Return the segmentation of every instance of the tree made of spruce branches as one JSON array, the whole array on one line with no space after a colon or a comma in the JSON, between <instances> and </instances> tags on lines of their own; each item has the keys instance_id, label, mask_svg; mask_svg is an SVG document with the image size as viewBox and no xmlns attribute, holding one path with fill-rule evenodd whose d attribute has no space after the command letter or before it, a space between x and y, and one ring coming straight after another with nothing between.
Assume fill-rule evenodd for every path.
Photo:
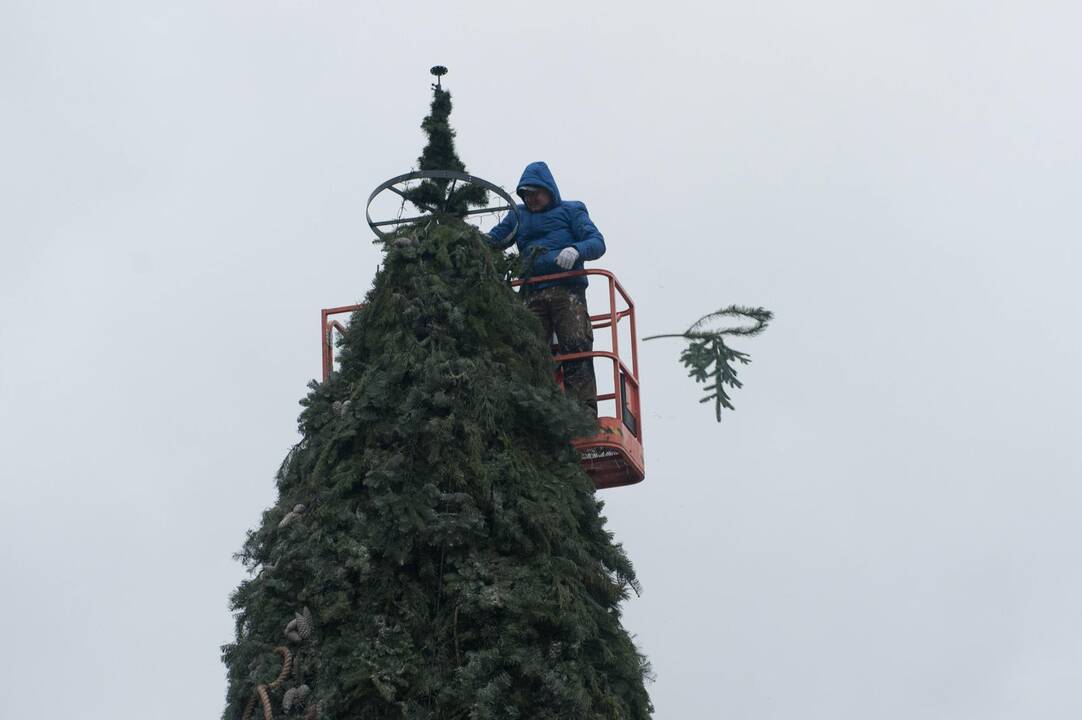
<instances>
[{"instance_id":1,"label":"tree made of spruce branches","mask_svg":"<svg viewBox=\"0 0 1082 720\"><path fill-rule=\"evenodd\" d=\"M621 603L639 589L632 564L605 527L601 504L569 441L590 428L592 419L553 382L554 365L535 320L507 284L507 259L488 248L481 233L461 221L412 227L413 243L387 243L385 262L341 343L341 367L324 383L312 382L299 421L302 438L284 460L277 477L278 499L249 534L240 556L252 573L232 595L237 637L222 649L228 675L225 720L252 718L471 720L643 720L653 713L644 682L650 669L620 621Z\"/></svg>"}]
</instances>

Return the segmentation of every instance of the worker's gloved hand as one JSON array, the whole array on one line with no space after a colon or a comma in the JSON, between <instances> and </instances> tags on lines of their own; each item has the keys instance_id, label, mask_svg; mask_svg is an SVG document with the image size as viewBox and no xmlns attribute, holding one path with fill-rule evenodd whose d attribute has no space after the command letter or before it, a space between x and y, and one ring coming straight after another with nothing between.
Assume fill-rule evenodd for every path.
<instances>
[{"instance_id":1,"label":"worker's gloved hand","mask_svg":"<svg viewBox=\"0 0 1082 720\"><path fill-rule=\"evenodd\" d=\"M560 252L556 258L555 263L561 268L565 270L570 270L574 265L579 256L579 252L574 247L567 247Z\"/></svg>"}]
</instances>

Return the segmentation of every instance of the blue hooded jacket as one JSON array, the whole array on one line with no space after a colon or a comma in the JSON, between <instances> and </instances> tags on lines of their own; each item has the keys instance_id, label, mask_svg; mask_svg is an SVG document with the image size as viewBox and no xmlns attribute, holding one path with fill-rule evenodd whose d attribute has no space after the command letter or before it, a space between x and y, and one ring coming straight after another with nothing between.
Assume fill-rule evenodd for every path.
<instances>
[{"instance_id":1,"label":"blue hooded jacket","mask_svg":"<svg viewBox=\"0 0 1082 720\"><path fill-rule=\"evenodd\" d=\"M545 188L552 196L551 204L537 212L530 212L525 205L519 204L519 225L514 239L521 257L532 260L525 275L530 277L567 272L556 264L556 257L564 248L573 247L580 253L572 270L582 270L585 260L596 260L605 253L604 238L590 219L585 205L581 202L562 200L553 176L545 162L532 162L525 168L517 187L536 186ZM510 212L488 233L493 246L502 249L510 246L503 241L514 225L514 213ZM581 287L588 285L585 275L568 279L534 284L532 288L539 289L559 284Z\"/></svg>"}]
</instances>

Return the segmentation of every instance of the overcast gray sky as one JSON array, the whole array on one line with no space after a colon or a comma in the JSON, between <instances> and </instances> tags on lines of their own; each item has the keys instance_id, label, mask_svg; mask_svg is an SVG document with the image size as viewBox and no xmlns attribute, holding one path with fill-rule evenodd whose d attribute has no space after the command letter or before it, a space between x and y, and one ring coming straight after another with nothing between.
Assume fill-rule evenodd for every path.
<instances>
[{"instance_id":1,"label":"overcast gray sky","mask_svg":"<svg viewBox=\"0 0 1082 720\"><path fill-rule=\"evenodd\" d=\"M274 497L273 473L296 436L297 401L319 369L318 308L359 300L381 259L363 218L364 198L381 180L409 169L422 147L430 64L448 64L460 153L472 172L510 187L528 161L547 160L566 197L585 201L610 247L601 265L616 271L638 303L642 334L677 331L706 311L734 302L772 308L778 320L763 337L733 343L754 356L732 414L719 426L678 364L679 341L645 343L641 350L647 482L605 494L610 526L636 563L645 592L626 606L626 623L654 664L657 719L1076 718L1082 715L1082 349L1079 287L1082 171L1081 10L1076 2L593 2L206 2L1 0L0 20L0 560L3 564L0 718L217 718L225 691L218 647L233 636L226 598L243 574L231 556Z\"/></svg>"}]
</instances>

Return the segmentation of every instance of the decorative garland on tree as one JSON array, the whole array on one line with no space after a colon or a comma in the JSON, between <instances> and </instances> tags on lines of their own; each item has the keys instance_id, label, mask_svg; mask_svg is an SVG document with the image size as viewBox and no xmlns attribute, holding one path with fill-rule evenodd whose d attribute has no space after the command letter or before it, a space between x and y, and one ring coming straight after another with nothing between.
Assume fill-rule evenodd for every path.
<instances>
[{"instance_id":1,"label":"decorative garland on tree","mask_svg":"<svg viewBox=\"0 0 1082 720\"><path fill-rule=\"evenodd\" d=\"M761 307L752 308L735 305L730 306L703 316L682 333L653 335L643 341L669 337L680 337L689 340L689 345L681 353L680 360L689 370L688 374L700 383L713 382L703 388L707 395L699 401L704 403L714 400L716 420L720 423L722 408L735 409L725 386L740 388L743 383L738 379L734 361L747 365L750 361L749 355L735 350L726 345L723 339L725 335L753 336L761 333L773 318L773 313ZM740 326L709 329L710 322L724 317L744 317L752 320L754 324L746 327Z\"/></svg>"}]
</instances>

